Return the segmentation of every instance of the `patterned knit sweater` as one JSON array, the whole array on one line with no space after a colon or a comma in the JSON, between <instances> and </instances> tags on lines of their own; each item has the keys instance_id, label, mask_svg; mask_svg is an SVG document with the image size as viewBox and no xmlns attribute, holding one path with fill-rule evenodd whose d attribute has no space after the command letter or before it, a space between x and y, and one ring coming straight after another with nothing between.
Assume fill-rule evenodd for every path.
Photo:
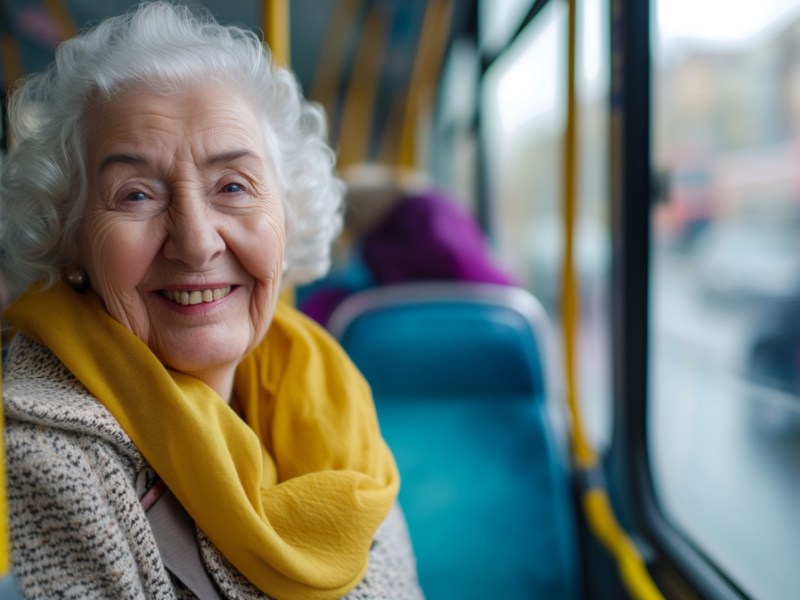
<instances>
[{"instance_id":1,"label":"patterned knit sweater","mask_svg":"<svg viewBox=\"0 0 800 600\"><path fill-rule=\"evenodd\" d=\"M135 487L137 475L149 466L111 414L85 389L48 349L19 334L12 344L4 375L8 488L13 568L24 598L104 599L169 599L194 597L190 592L166 570ZM412 550L402 512L396 507L376 533L365 578L346 598L354 600L393 599L421 600ZM230 599L266 598L218 552L200 530L196 532L203 563L222 597Z\"/></svg>"}]
</instances>

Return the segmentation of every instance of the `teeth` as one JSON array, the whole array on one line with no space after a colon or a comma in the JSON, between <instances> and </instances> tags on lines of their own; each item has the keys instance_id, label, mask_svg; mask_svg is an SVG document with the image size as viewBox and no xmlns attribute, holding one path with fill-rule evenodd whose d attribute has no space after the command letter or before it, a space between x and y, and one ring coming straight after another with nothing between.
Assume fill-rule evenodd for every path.
<instances>
[{"instance_id":1,"label":"teeth","mask_svg":"<svg viewBox=\"0 0 800 600\"><path fill-rule=\"evenodd\" d=\"M172 301L185 306L211 302L219 300L229 294L231 290L231 286L224 286L226 287L212 289L188 291L183 291L163 290L163 296Z\"/></svg>"}]
</instances>

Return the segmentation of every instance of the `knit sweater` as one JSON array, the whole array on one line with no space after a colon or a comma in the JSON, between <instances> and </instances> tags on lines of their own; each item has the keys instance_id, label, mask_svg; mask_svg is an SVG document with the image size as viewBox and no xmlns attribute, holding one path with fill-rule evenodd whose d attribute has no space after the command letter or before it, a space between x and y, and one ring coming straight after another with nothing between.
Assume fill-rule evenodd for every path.
<instances>
[{"instance_id":1,"label":"knit sweater","mask_svg":"<svg viewBox=\"0 0 800 600\"><path fill-rule=\"evenodd\" d=\"M106 599L164 599L194 597L165 567L135 488L138 473L150 467L111 414L75 378L48 349L20 334L12 343L4 375L9 521L14 572L24 598ZM354 600L421 599L412 550L403 515L397 506L378 530L370 554L369 568L362 582L346 598ZM244 578L219 552L199 529L196 533L203 564L223 598L246 599L267 597Z\"/></svg>"}]
</instances>

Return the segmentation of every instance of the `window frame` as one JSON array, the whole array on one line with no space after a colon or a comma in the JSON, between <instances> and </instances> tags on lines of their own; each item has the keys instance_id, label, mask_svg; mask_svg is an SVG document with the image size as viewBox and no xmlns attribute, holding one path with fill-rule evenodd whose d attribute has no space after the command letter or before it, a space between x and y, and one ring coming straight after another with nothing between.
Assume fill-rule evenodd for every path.
<instances>
[{"instance_id":1,"label":"window frame","mask_svg":"<svg viewBox=\"0 0 800 600\"><path fill-rule=\"evenodd\" d=\"M741 589L671 523L660 507L652 476L647 440L649 391L651 208L655 193L651 156L652 113L651 5L658 0L611 0L611 88L612 260L612 359L613 411L612 442L606 459L614 502L642 549L656 583L666 596L736 599L747 598Z\"/></svg>"}]
</instances>

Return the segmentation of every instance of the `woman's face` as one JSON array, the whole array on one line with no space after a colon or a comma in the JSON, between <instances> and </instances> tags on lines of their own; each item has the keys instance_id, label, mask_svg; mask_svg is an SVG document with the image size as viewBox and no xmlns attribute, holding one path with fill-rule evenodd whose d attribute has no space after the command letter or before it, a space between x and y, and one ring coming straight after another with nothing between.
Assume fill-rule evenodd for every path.
<instances>
[{"instance_id":1,"label":"woman's face","mask_svg":"<svg viewBox=\"0 0 800 600\"><path fill-rule=\"evenodd\" d=\"M228 400L235 366L266 334L277 300L285 246L285 218L271 161L267 154L263 130L249 102L231 86L216 84L185 88L184 92L168 95L156 93L143 86L123 89L110 100L95 103L88 112L85 130L88 190L86 207L79 233L79 261L87 270L93 290L101 297L109 313L146 343L167 367L200 378Z\"/></svg>"}]
</instances>

